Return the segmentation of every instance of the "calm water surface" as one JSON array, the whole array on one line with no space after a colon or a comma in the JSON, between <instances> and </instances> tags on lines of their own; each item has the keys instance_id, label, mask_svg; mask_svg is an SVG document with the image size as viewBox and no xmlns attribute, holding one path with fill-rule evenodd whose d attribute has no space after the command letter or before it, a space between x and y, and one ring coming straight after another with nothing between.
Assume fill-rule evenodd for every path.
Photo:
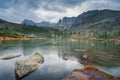
<instances>
[{"instance_id":1,"label":"calm water surface","mask_svg":"<svg viewBox=\"0 0 120 80\"><path fill-rule=\"evenodd\" d=\"M113 41L105 41L107 40L101 41L91 41L85 40L75 41L57 40L33 40L29 41L6 41L2 43L0 43L0 56L1 56L9 54L22 54L22 56L20 57L8 60L0 60L0 80L15 80L14 67L15 69L15 62L18 60L26 58L24 57L28 57L31 55L36 52L40 52L44 57L45 58L45 62L35 71L23 79L24 80L61 80L67 75L75 69L80 68L84 67L83 66L80 62L80 57L85 54L90 56L91 58L91 64L95 65L99 67L107 72L109 72L116 76L119 75L120 75L120 43ZM67 58L68 60L64 59Z\"/></svg>"}]
</instances>

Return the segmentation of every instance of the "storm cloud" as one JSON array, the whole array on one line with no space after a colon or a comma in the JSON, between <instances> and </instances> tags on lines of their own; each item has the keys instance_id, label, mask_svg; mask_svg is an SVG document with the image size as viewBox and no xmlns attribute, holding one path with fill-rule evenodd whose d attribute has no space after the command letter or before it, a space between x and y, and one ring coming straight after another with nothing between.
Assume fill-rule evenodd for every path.
<instances>
[{"instance_id":1,"label":"storm cloud","mask_svg":"<svg viewBox=\"0 0 120 80\"><path fill-rule=\"evenodd\" d=\"M104 9L109 9L116 10L120 10L120 0L0 0L0 19L8 20L8 21L20 23L25 19L29 19L37 22L45 21L56 22L61 18L65 16L71 17L73 16L77 16L82 13L89 10L99 9L97 10Z\"/></svg>"}]
</instances>

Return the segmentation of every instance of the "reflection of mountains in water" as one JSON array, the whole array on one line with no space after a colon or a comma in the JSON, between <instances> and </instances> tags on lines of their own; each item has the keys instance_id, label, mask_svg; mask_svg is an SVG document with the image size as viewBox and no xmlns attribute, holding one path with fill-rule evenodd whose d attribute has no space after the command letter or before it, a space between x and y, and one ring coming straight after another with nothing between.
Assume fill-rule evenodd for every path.
<instances>
[{"instance_id":1,"label":"reflection of mountains in water","mask_svg":"<svg viewBox=\"0 0 120 80\"><path fill-rule=\"evenodd\" d=\"M120 54L119 56L120 49L120 45L118 44L116 45L114 41L92 41L84 40L76 41L58 40L34 40L32 41L6 41L6 43L4 43L4 46L7 47L7 48L0 50L2 55L6 53L16 53L21 52L19 53L24 53L25 56L31 55L32 53L37 51L40 52L41 52L45 59L45 63L36 71L32 74L27 77L26 78L26 79L30 79L31 78L35 80L39 79L43 80L47 80L49 76L49 79L52 80L56 80L59 78L61 80L61 76L63 77L70 72L72 72L72 70L79 68L84 65L80 64L81 60L84 60L80 58L82 57L85 58L88 56L90 57L91 64L96 65L101 67L102 65L102 69L108 71L109 73L116 74L120 73L120 72L118 72L120 69L119 70L120 62ZM15 64L11 61L17 60L16 59L12 59L12 60L4 62L0 61L0 71L6 71L5 73L1 73L0 75L0 79L2 74L2 79L3 80L7 78L8 77L3 77L4 75L9 74L11 77L15 75L12 75L10 71L6 70L9 68L4 69L4 66L7 65L6 67L10 67L12 66L11 63ZM41 46L52 42L55 42L55 45L49 45ZM15 66L11 67L14 68L14 67ZM11 78L13 79L15 77ZM57 79L56 77L57 75Z\"/></svg>"},{"instance_id":2,"label":"reflection of mountains in water","mask_svg":"<svg viewBox=\"0 0 120 80\"><path fill-rule=\"evenodd\" d=\"M108 40L104 41L89 41L85 40L87 41L74 41L76 42L63 41L61 42L61 46L57 46L60 48L58 49L60 53L61 52L63 53L59 55L63 56L63 60L64 59L68 60L70 56L73 56L78 58L81 63L81 58L85 55L89 56L90 58L91 64L102 66L112 67L113 66L120 66L119 60L120 62L120 57L119 52L120 52L119 48L120 47L116 48L116 45L114 41L106 41Z\"/></svg>"}]
</instances>

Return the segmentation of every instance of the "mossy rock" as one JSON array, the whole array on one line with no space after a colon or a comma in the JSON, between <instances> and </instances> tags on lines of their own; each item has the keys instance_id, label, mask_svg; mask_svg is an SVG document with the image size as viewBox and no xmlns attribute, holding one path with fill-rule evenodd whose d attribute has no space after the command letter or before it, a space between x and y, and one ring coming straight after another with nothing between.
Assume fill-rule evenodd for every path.
<instances>
[{"instance_id":1,"label":"mossy rock","mask_svg":"<svg viewBox=\"0 0 120 80\"><path fill-rule=\"evenodd\" d=\"M31 73L37 69L40 65L41 64L44 62L44 57L40 54L38 52L34 54L25 60L20 60L15 63L15 71L16 79L19 80L23 78Z\"/></svg>"}]
</instances>

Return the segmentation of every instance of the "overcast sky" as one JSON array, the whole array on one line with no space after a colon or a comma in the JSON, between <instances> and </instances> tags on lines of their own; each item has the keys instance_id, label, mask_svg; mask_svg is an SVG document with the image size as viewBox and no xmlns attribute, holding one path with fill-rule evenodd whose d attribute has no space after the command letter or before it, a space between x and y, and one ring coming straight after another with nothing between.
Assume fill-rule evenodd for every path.
<instances>
[{"instance_id":1,"label":"overcast sky","mask_svg":"<svg viewBox=\"0 0 120 80\"><path fill-rule=\"evenodd\" d=\"M13 22L20 23L25 19L29 19L34 21L37 22L45 21L56 22L61 18L65 16L69 17L73 16L77 16L82 13L89 10L99 9L99 10L103 9L107 9L120 10L120 0L0 0L0 19L2 19Z\"/></svg>"}]
</instances>

